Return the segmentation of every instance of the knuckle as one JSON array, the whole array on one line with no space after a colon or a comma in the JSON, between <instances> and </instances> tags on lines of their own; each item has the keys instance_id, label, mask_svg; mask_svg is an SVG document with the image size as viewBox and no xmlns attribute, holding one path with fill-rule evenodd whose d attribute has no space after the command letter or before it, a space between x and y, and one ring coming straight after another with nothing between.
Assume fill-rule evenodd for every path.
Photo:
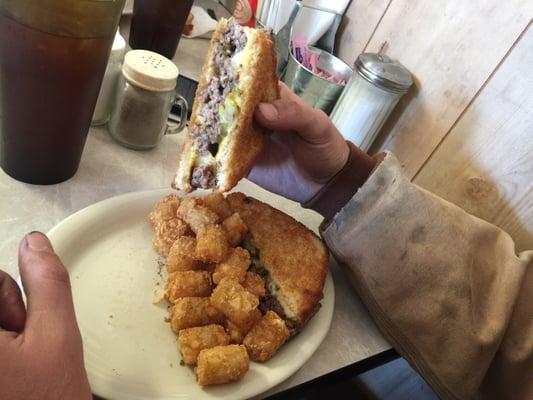
<instances>
[{"instance_id":1,"label":"knuckle","mask_svg":"<svg viewBox=\"0 0 533 400\"><path fill-rule=\"evenodd\" d=\"M313 133L316 133L324 131L327 125L327 121L328 117L324 114L322 110L313 109L307 114L307 118L305 120L306 128Z\"/></svg>"},{"instance_id":2,"label":"knuckle","mask_svg":"<svg viewBox=\"0 0 533 400\"><path fill-rule=\"evenodd\" d=\"M328 116L323 110L319 109L315 109L316 117L318 119L323 122L328 121L330 120Z\"/></svg>"},{"instance_id":3,"label":"knuckle","mask_svg":"<svg viewBox=\"0 0 533 400\"><path fill-rule=\"evenodd\" d=\"M300 104L297 101L293 100L289 100L279 106L281 106L281 111L285 113L288 116L293 118L297 118L301 117L302 112L302 108Z\"/></svg>"},{"instance_id":4,"label":"knuckle","mask_svg":"<svg viewBox=\"0 0 533 400\"><path fill-rule=\"evenodd\" d=\"M16 282L10 275L5 272L0 270L0 300L8 300L13 298L17 295L18 291L18 286Z\"/></svg>"},{"instance_id":5,"label":"knuckle","mask_svg":"<svg viewBox=\"0 0 533 400\"><path fill-rule=\"evenodd\" d=\"M9 280L9 278L8 274L1 270L0 271L0 288L1 288L5 285L6 285Z\"/></svg>"},{"instance_id":6,"label":"knuckle","mask_svg":"<svg viewBox=\"0 0 533 400\"><path fill-rule=\"evenodd\" d=\"M11 276L2 270L0 270L0 288L5 285L8 285L12 279Z\"/></svg>"}]
</instances>

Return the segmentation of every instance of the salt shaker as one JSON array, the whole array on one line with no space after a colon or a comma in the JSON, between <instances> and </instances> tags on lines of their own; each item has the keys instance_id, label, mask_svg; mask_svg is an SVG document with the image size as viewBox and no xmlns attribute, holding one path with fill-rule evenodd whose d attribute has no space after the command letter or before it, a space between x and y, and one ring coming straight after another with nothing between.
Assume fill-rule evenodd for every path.
<instances>
[{"instance_id":1,"label":"salt shaker","mask_svg":"<svg viewBox=\"0 0 533 400\"><path fill-rule=\"evenodd\" d=\"M412 84L412 77L408 70L398 62L383 54L363 53L357 58L354 68L354 72L331 114L331 120L346 139L352 142L364 151L368 151L379 131L400 99L408 90Z\"/></svg>"},{"instance_id":2,"label":"salt shaker","mask_svg":"<svg viewBox=\"0 0 533 400\"><path fill-rule=\"evenodd\" d=\"M93 115L91 125L104 125L109 119L113 103L113 97L115 92L115 88L120 72L122 62L126 48L126 44L124 39L117 30L101 86L96 106Z\"/></svg>"},{"instance_id":3,"label":"salt shaker","mask_svg":"<svg viewBox=\"0 0 533 400\"><path fill-rule=\"evenodd\" d=\"M175 93L175 89L179 72L177 67L172 61L157 53L145 50L131 50L126 54L116 89L115 104L108 126L110 134L116 141L125 146L137 150L143 150L155 147L159 142L164 134L177 133L182 130L187 121L188 105L185 99ZM172 116L171 121L179 121L176 127L168 123L173 105L179 106L180 110L180 116Z\"/></svg>"}]
</instances>

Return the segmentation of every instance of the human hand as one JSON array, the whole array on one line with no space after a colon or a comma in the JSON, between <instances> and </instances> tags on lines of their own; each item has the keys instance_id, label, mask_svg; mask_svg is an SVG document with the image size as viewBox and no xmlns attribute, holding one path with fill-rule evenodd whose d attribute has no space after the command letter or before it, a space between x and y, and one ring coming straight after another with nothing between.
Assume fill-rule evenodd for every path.
<instances>
[{"instance_id":1,"label":"human hand","mask_svg":"<svg viewBox=\"0 0 533 400\"><path fill-rule=\"evenodd\" d=\"M259 124L273 132L269 137L262 154L249 175L249 179L268 190L279 194L287 198L303 203L310 199L343 168L349 157L349 147L342 136L325 113L308 105L284 84L280 82L280 99L270 103L263 103L258 106L255 115L256 120Z\"/></svg>"},{"instance_id":2,"label":"human hand","mask_svg":"<svg viewBox=\"0 0 533 400\"><path fill-rule=\"evenodd\" d=\"M14 400L91 400L91 393L83 361L83 354L81 337L76 321L68 274L47 238L42 233L34 232L26 236L19 245L19 266L22 282L28 305L26 311L20 290L15 281L6 273L0 270L0 398Z\"/></svg>"}]
</instances>

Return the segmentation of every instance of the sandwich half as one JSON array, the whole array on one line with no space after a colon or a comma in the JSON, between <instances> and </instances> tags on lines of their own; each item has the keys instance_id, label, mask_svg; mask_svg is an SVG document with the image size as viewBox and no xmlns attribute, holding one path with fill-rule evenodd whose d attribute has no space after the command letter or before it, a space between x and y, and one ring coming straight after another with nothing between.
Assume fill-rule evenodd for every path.
<instances>
[{"instance_id":1,"label":"sandwich half","mask_svg":"<svg viewBox=\"0 0 533 400\"><path fill-rule=\"evenodd\" d=\"M253 117L254 110L260 102L270 102L279 97L279 91L276 70L277 63L272 35L265 30L242 27L232 19L222 19L218 24L212 38L197 90L187 136L183 145L175 178L171 187L186 192L190 192L198 188L225 192L235 186L240 179L247 175L262 150L264 138L261 128L255 124Z\"/></svg>"},{"instance_id":2,"label":"sandwich half","mask_svg":"<svg viewBox=\"0 0 533 400\"><path fill-rule=\"evenodd\" d=\"M249 234L243 245L250 253L252 260L251 271L260 275L265 282L266 294L260 298L260 309L264 314L269 310L275 311L285 322L292 336L299 332L319 309L328 268L329 253L321 239L303 225L284 213L264 203L240 193L230 193L227 198L233 211L238 213L248 227Z\"/></svg>"}]
</instances>

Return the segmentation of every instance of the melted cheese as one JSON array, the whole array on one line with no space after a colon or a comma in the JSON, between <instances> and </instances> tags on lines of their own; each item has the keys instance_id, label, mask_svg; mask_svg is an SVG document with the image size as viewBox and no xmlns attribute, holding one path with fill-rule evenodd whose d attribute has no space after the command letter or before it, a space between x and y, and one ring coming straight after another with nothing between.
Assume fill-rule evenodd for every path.
<instances>
[{"instance_id":1,"label":"melted cheese","mask_svg":"<svg viewBox=\"0 0 533 400\"><path fill-rule=\"evenodd\" d=\"M220 131L219 148L216 157L216 161L218 161L226 155L230 144L230 133L235 127L238 111L242 104L242 93L239 82L237 82L237 87L232 90L227 96L223 105L219 110L220 116ZM251 46L249 46L249 34L250 29L246 28L245 32L248 38L248 42L242 51L236 53L232 58L232 67L237 75L242 68L248 61L250 58L251 51Z\"/></svg>"}]
</instances>

